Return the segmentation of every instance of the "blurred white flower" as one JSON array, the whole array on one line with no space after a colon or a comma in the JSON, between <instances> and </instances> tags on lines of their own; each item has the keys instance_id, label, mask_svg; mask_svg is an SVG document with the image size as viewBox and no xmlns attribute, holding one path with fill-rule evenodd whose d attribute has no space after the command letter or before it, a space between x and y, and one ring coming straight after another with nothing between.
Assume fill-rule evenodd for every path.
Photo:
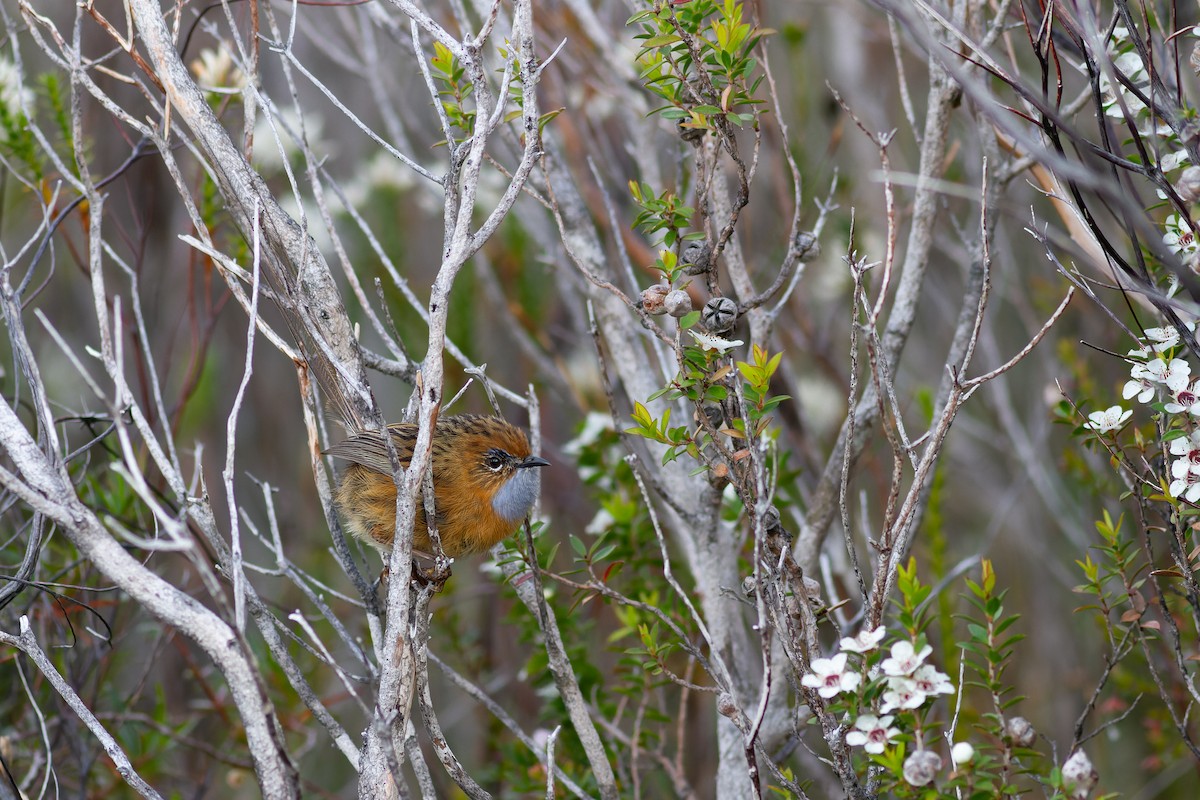
<instances>
[{"instance_id":1,"label":"blurred white flower","mask_svg":"<svg viewBox=\"0 0 1200 800\"><path fill-rule=\"evenodd\" d=\"M1173 253L1189 255L1198 250L1196 237L1191 228L1187 226L1179 215L1171 214L1164 223L1166 231L1162 241Z\"/></svg>"},{"instance_id":2,"label":"blurred white flower","mask_svg":"<svg viewBox=\"0 0 1200 800\"><path fill-rule=\"evenodd\" d=\"M206 48L201 50L198 57L191 62L190 67L192 72L201 88L208 90L241 91L246 86L246 76L234 63L232 55L226 42L222 41L216 49Z\"/></svg>"},{"instance_id":3,"label":"blurred white flower","mask_svg":"<svg viewBox=\"0 0 1200 800\"><path fill-rule=\"evenodd\" d=\"M1173 497L1182 497L1187 501L1193 503L1200 501L1200 469L1194 469L1188 460L1180 459L1173 462L1171 466L1171 472L1173 479L1168 488L1169 494Z\"/></svg>"},{"instance_id":4,"label":"blurred white flower","mask_svg":"<svg viewBox=\"0 0 1200 800\"><path fill-rule=\"evenodd\" d=\"M282 110L273 121L268 119L267 109L261 109L254 133L254 165L265 174L281 171L285 161L294 163L301 153L301 147L293 135L300 136L300 115L292 106ZM319 158L328 155L332 148L322 138L324 121L320 114L304 111L304 129L311 151Z\"/></svg>"},{"instance_id":5,"label":"blurred white flower","mask_svg":"<svg viewBox=\"0 0 1200 800\"><path fill-rule=\"evenodd\" d=\"M1163 172L1170 172L1179 168L1188 163L1189 157L1186 151L1181 150L1169 153L1160 159L1160 167Z\"/></svg>"},{"instance_id":6,"label":"blurred white flower","mask_svg":"<svg viewBox=\"0 0 1200 800\"><path fill-rule=\"evenodd\" d=\"M1173 400L1164 405L1164 411L1173 414L1183 412L1196 416L1200 416L1200 377L1190 381L1185 378L1179 378L1173 377L1167 384Z\"/></svg>"},{"instance_id":7,"label":"blurred white flower","mask_svg":"<svg viewBox=\"0 0 1200 800\"><path fill-rule=\"evenodd\" d=\"M919 667L913 674L912 678L918 690L926 695L941 694L955 694L955 687L950 681L949 676L939 671L932 665L925 664Z\"/></svg>"},{"instance_id":8,"label":"blurred white flower","mask_svg":"<svg viewBox=\"0 0 1200 800\"><path fill-rule=\"evenodd\" d=\"M1120 405L1115 405L1105 410L1093 412L1088 415L1088 422L1083 426L1098 433L1104 433L1121 428L1132 414L1132 410L1124 410Z\"/></svg>"},{"instance_id":9,"label":"blurred white flower","mask_svg":"<svg viewBox=\"0 0 1200 800\"><path fill-rule=\"evenodd\" d=\"M894 644L891 649L891 657L884 660L880 665L885 675L892 676L910 676L932 652L932 646L925 645L920 652L916 652L912 643L907 641L901 641Z\"/></svg>"},{"instance_id":10,"label":"blurred white flower","mask_svg":"<svg viewBox=\"0 0 1200 800\"><path fill-rule=\"evenodd\" d=\"M21 77L14 62L0 55L0 103L4 108L8 117L14 125L26 126L25 110L30 108L34 99L33 93L23 85ZM8 131L0 131L0 139L8 139Z\"/></svg>"},{"instance_id":11,"label":"blurred white flower","mask_svg":"<svg viewBox=\"0 0 1200 800\"><path fill-rule=\"evenodd\" d=\"M886 635L886 630L882 625L872 631L864 628L853 638L842 638L839 645L842 652L866 653L874 650Z\"/></svg>"},{"instance_id":12,"label":"blurred white flower","mask_svg":"<svg viewBox=\"0 0 1200 800\"><path fill-rule=\"evenodd\" d=\"M1131 380L1125 383L1122 390L1123 399L1128 400L1136 396L1138 402L1147 403L1155 396L1156 384L1145 364L1135 363L1131 369Z\"/></svg>"},{"instance_id":13,"label":"blurred white flower","mask_svg":"<svg viewBox=\"0 0 1200 800\"><path fill-rule=\"evenodd\" d=\"M1195 429L1188 434L1170 441L1169 446L1170 455L1181 456L1193 467L1200 471L1200 429Z\"/></svg>"},{"instance_id":14,"label":"blurred white flower","mask_svg":"<svg viewBox=\"0 0 1200 800\"><path fill-rule=\"evenodd\" d=\"M893 717L889 715L881 717L865 714L856 719L853 729L846 736L846 744L853 746L863 746L866 752L874 754L882 753L889 741L901 732L898 728L890 727Z\"/></svg>"},{"instance_id":15,"label":"blurred white flower","mask_svg":"<svg viewBox=\"0 0 1200 800\"><path fill-rule=\"evenodd\" d=\"M910 678L894 676L888 679L888 689L883 693L880 711L886 713L898 710L911 710L919 708L926 703L927 695L919 689L916 681Z\"/></svg>"},{"instance_id":16,"label":"blurred white flower","mask_svg":"<svg viewBox=\"0 0 1200 800\"><path fill-rule=\"evenodd\" d=\"M1160 353L1164 352L1176 346L1180 343L1180 338L1179 331L1173 326L1163 326L1165 327L1148 328L1144 332L1154 351Z\"/></svg>"}]
</instances>

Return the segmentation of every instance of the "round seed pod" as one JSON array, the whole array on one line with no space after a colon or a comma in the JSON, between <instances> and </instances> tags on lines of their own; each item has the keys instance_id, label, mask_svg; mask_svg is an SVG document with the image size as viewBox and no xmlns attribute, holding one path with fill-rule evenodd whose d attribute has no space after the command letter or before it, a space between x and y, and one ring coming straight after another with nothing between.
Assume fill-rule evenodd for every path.
<instances>
[{"instance_id":1,"label":"round seed pod","mask_svg":"<svg viewBox=\"0 0 1200 800\"><path fill-rule=\"evenodd\" d=\"M903 762L903 776L908 783L915 787L925 786L934 781L938 772L942 767L942 759L937 753L927 750L916 750Z\"/></svg>"},{"instance_id":2,"label":"round seed pod","mask_svg":"<svg viewBox=\"0 0 1200 800\"><path fill-rule=\"evenodd\" d=\"M682 261L687 265L683 268L686 275L698 275L708 272L712 265L712 249L709 243L705 242L692 242L686 245L682 252Z\"/></svg>"},{"instance_id":3,"label":"round seed pod","mask_svg":"<svg viewBox=\"0 0 1200 800\"><path fill-rule=\"evenodd\" d=\"M679 318L684 316L692 311L692 306L691 299L687 292L682 290L677 289L669 292L664 299L663 303L667 313L672 317Z\"/></svg>"},{"instance_id":4,"label":"round seed pod","mask_svg":"<svg viewBox=\"0 0 1200 800\"><path fill-rule=\"evenodd\" d=\"M1018 716L1008 719L1005 726L1005 732L1018 747L1027 748L1032 746L1036 741L1037 733L1034 727L1026 718Z\"/></svg>"},{"instance_id":5,"label":"round seed pod","mask_svg":"<svg viewBox=\"0 0 1200 800\"><path fill-rule=\"evenodd\" d=\"M661 315L666 313L664 302L670 290L667 286L656 285L648 288L643 291L639 302L640 307L649 314L654 315Z\"/></svg>"},{"instance_id":6,"label":"round seed pod","mask_svg":"<svg viewBox=\"0 0 1200 800\"><path fill-rule=\"evenodd\" d=\"M1176 183L1175 187L1181 198L1185 202L1189 204L1193 204L1200 200L1200 167L1196 166L1190 166L1185 169Z\"/></svg>"},{"instance_id":7,"label":"round seed pod","mask_svg":"<svg viewBox=\"0 0 1200 800\"><path fill-rule=\"evenodd\" d=\"M731 298L723 297L712 297L706 304L701 314L701 322L705 329L712 333L723 333L733 328L737 318L737 305Z\"/></svg>"}]
</instances>

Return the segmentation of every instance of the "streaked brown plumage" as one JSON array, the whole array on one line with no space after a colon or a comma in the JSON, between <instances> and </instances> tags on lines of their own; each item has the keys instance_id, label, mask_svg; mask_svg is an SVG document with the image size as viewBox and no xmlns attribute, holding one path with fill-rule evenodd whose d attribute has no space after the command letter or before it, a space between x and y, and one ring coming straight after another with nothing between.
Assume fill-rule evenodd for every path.
<instances>
[{"instance_id":1,"label":"streaked brown plumage","mask_svg":"<svg viewBox=\"0 0 1200 800\"><path fill-rule=\"evenodd\" d=\"M437 528L445 554L451 557L484 552L513 532L535 502L539 486L537 467L549 465L544 459L532 455L525 433L496 416L462 415L439 420L433 436L432 463ZM396 493L384 439L381 434L360 431L326 452L351 463L341 472L335 498L349 531L386 552L394 538ZM388 427L402 466L408 467L419 428L414 424L396 424ZM432 554L423 504L419 499L414 525L413 549Z\"/></svg>"}]
</instances>

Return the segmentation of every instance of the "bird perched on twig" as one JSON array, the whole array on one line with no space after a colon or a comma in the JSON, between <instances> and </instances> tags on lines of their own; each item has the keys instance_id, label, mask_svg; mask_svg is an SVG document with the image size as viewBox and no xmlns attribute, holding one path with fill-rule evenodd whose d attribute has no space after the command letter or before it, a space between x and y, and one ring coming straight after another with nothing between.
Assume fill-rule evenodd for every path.
<instances>
[{"instance_id":1,"label":"bird perched on twig","mask_svg":"<svg viewBox=\"0 0 1200 800\"><path fill-rule=\"evenodd\" d=\"M450 557L484 552L512 533L536 502L540 488L539 469L550 462L532 454L524 432L496 416L459 415L437 421L433 437L431 466L434 489L435 521L444 553ZM397 492L384 438L379 432L358 432L325 452L350 462L341 474L334 497L350 532L386 552L391 548L394 535ZM394 424L388 428L401 465L408 467L419 430L416 424ZM414 523L413 548L432 555L423 502L419 497Z\"/></svg>"}]
</instances>

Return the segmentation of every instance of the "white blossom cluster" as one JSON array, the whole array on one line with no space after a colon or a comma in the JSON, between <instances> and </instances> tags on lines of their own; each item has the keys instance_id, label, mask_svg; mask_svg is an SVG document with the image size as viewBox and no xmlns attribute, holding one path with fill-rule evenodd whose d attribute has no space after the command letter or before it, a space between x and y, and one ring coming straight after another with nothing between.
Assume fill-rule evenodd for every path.
<instances>
[{"instance_id":1,"label":"white blossom cluster","mask_svg":"<svg viewBox=\"0 0 1200 800\"><path fill-rule=\"evenodd\" d=\"M1192 376L1189 362L1174 355L1180 350L1180 335L1174 327L1146 329L1146 344L1128 353L1131 363L1130 378L1122 389L1122 398L1144 404L1161 402L1164 413L1182 420L1182 427L1168 423L1168 429L1180 431L1170 438L1168 446L1171 457L1169 493L1173 497L1181 497L1190 502L1200 502L1200 423L1200 376ZM1133 412L1118 405L1089 414L1085 427L1098 433L1106 433L1120 429ZM1194 322L1187 327L1194 329Z\"/></svg>"},{"instance_id":2,"label":"white blossom cluster","mask_svg":"<svg viewBox=\"0 0 1200 800\"><path fill-rule=\"evenodd\" d=\"M885 628L881 626L873 630L864 630L855 637L841 639L838 653L830 658L820 658L812 660L809 673L802 677L802 685L816 690L822 698L831 699L843 694L854 694L866 683L882 681L885 686L877 708L857 715L845 739L848 745L862 747L869 754L880 754L902 731L893 725L897 712L918 710L941 694L953 694L956 690L948 676L925 662L933 648L927 644L918 649L911 641L898 641L891 646L890 655L873 667L868 667L866 655L877 649L886 634ZM927 757L906 764L905 777L914 785L923 785L932 779L933 758ZM966 748L959 748L957 756L965 756ZM967 756L955 759L956 763L967 760ZM856 656L851 664L850 655Z\"/></svg>"},{"instance_id":3,"label":"white blossom cluster","mask_svg":"<svg viewBox=\"0 0 1200 800\"><path fill-rule=\"evenodd\" d=\"M1151 80L1150 73L1127 28L1119 26L1114 29L1107 51L1112 71L1111 76L1107 70L1099 77L1105 115L1124 120L1127 114L1138 125L1138 133L1154 149L1158 166L1169 178L1183 200L1189 204L1200 200L1195 189L1200 188L1200 170L1193 166L1181 176L1168 175L1189 165L1189 158L1175 131L1160 119L1155 117L1141 98L1149 96ZM1190 222L1179 214L1170 214L1164 222L1163 244L1195 270L1200 267L1200 243ZM1178 279L1172 274L1167 292L1169 297L1179 289ZM1190 31L1192 37L1200 36L1200 25ZM1159 189L1159 197L1166 200L1166 195Z\"/></svg>"}]
</instances>

